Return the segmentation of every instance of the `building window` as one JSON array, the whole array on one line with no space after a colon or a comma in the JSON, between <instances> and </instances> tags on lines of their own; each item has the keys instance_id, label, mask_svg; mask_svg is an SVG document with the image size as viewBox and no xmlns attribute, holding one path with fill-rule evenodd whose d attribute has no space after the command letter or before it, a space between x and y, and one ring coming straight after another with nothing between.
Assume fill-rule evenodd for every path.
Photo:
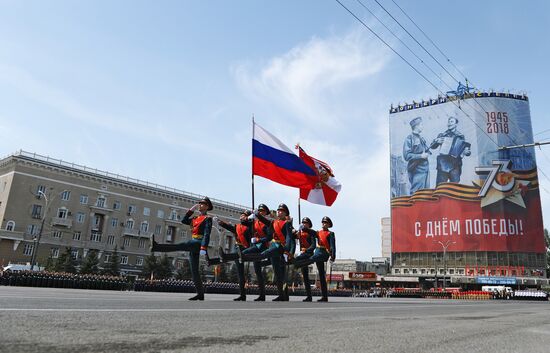
<instances>
[{"instance_id":1,"label":"building window","mask_svg":"<svg viewBox=\"0 0 550 353\"><path fill-rule=\"evenodd\" d=\"M55 247L53 248L51 248L50 253L52 258L58 258L59 256L59 248Z\"/></svg>"},{"instance_id":2,"label":"building window","mask_svg":"<svg viewBox=\"0 0 550 353\"><path fill-rule=\"evenodd\" d=\"M140 230L142 232L147 232L149 227L149 225L147 221L145 221L141 223Z\"/></svg>"},{"instance_id":3,"label":"building window","mask_svg":"<svg viewBox=\"0 0 550 353\"><path fill-rule=\"evenodd\" d=\"M82 194L81 196L80 194L80 204L87 205L88 203L88 195L86 195Z\"/></svg>"},{"instance_id":4,"label":"building window","mask_svg":"<svg viewBox=\"0 0 550 353\"><path fill-rule=\"evenodd\" d=\"M123 242L123 246L125 247L129 247L130 245L130 238L126 237L125 237Z\"/></svg>"},{"instance_id":5,"label":"building window","mask_svg":"<svg viewBox=\"0 0 550 353\"><path fill-rule=\"evenodd\" d=\"M92 231L90 236L90 240L96 242L101 242L101 233Z\"/></svg>"},{"instance_id":6,"label":"building window","mask_svg":"<svg viewBox=\"0 0 550 353\"><path fill-rule=\"evenodd\" d=\"M64 201L69 201L70 197L70 194L71 192L67 190L66 190L61 193L61 200Z\"/></svg>"},{"instance_id":7,"label":"building window","mask_svg":"<svg viewBox=\"0 0 550 353\"><path fill-rule=\"evenodd\" d=\"M175 227L169 226L168 225L166 232L166 240L167 242L171 242L174 234L175 232Z\"/></svg>"},{"instance_id":8,"label":"building window","mask_svg":"<svg viewBox=\"0 0 550 353\"><path fill-rule=\"evenodd\" d=\"M36 196L40 199L46 191L46 187L43 185L39 185L37 188Z\"/></svg>"},{"instance_id":9,"label":"building window","mask_svg":"<svg viewBox=\"0 0 550 353\"><path fill-rule=\"evenodd\" d=\"M150 208L146 207L144 207L143 211L143 215L146 216L150 216Z\"/></svg>"},{"instance_id":10,"label":"building window","mask_svg":"<svg viewBox=\"0 0 550 353\"><path fill-rule=\"evenodd\" d=\"M59 218L66 219L67 217L68 211L67 209L63 207L64 208L59 208L58 210L57 217Z\"/></svg>"},{"instance_id":11,"label":"building window","mask_svg":"<svg viewBox=\"0 0 550 353\"><path fill-rule=\"evenodd\" d=\"M73 235L73 240L75 240L80 241L81 237L81 232L77 231L79 232L74 232Z\"/></svg>"},{"instance_id":12,"label":"building window","mask_svg":"<svg viewBox=\"0 0 550 353\"><path fill-rule=\"evenodd\" d=\"M157 212L157 218L159 218L163 219L165 214L164 215L164 210L160 210L160 208Z\"/></svg>"},{"instance_id":13,"label":"building window","mask_svg":"<svg viewBox=\"0 0 550 353\"><path fill-rule=\"evenodd\" d=\"M110 245L114 245L115 241L115 237L113 235L109 235L108 238L107 243Z\"/></svg>"},{"instance_id":14,"label":"building window","mask_svg":"<svg viewBox=\"0 0 550 353\"><path fill-rule=\"evenodd\" d=\"M162 226L160 225L156 225L155 228L155 234L161 234L162 230Z\"/></svg>"},{"instance_id":15,"label":"building window","mask_svg":"<svg viewBox=\"0 0 550 353\"><path fill-rule=\"evenodd\" d=\"M54 238L58 238L59 240L62 236L62 232L60 231L55 231L52 233L52 237Z\"/></svg>"},{"instance_id":16,"label":"building window","mask_svg":"<svg viewBox=\"0 0 550 353\"><path fill-rule=\"evenodd\" d=\"M106 254L104 259L104 263L106 263L110 262L111 258L112 255L110 254Z\"/></svg>"},{"instance_id":17,"label":"building window","mask_svg":"<svg viewBox=\"0 0 550 353\"><path fill-rule=\"evenodd\" d=\"M128 208L128 213L131 214L135 213L137 209L135 205L129 205Z\"/></svg>"},{"instance_id":18,"label":"building window","mask_svg":"<svg viewBox=\"0 0 550 353\"><path fill-rule=\"evenodd\" d=\"M177 220L177 210L171 210L171 212L169 218L171 220L175 220L173 221Z\"/></svg>"},{"instance_id":19,"label":"building window","mask_svg":"<svg viewBox=\"0 0 550 353\"><path fill-rule=\"evenodd\" d=\"M96 201L96 207L105 208L106 202L106 200L104 196L99 196L97 200Z\"/></svg>"},{"instance_id":20,"label":"building window","mask_svg":"<svg viewBox=\"0 0 550 353\"><path fill-rule=\"evenodd\" d=\"M31 224L32 225L28 225L27 229L27 233L31 235L36 235L38 232L38 226Z\"/></svg>"},{"instance_id":21,"label":"building window","mask_svg":"<svg viewBox=\"0 0 550 353\"><path fill-rule=\"evenodd\" d=\"M125 265L129 264L128 263L128 256L126 255L121 255L121 257L120 264Z\"/></svg>"},{"instance_id":22,"label":"building window","mask_svg":"<svg viewBox=\"0 0 550 353\"><path fill-rule=\"evenodd\" d=\"M41 217L42 206L40 205L36 205L36 204L32 206L31 216L36 219L40 219Z\"/></svg>"},{"instance_id":23,"label":"building window","mask_svg":"<svg viewBox=\"0 0 550 353\"><path fill-rule=\"evenodd\" d=\"M139 256L137 257L136 258L136 266L143 266L144 260L144 258L140 256Z\"/></svg>"},{"instance_id":24,"label":"building window","mask_svg":"<svg viewBox=\"0 0 550 353\"><path fill-rule=\"evenodd\" d=\"M14 231L15 227L15 222L12 220L11 220L7 222L6 226L6 230L9 231Z\"/></svg>"},{"instance_id":25,"label":"building window","mask_svg":"<svg viewBox=\"0 0 550 353\"><path fill-rule=\"evenodd\" d=\"M130 219L131 220L127 220L126 225L126 229L131 230L133 229L134 225L134 221Z\"/></svg>"},{"instance_id":26,"label":"building window","mask_svg":"<svg viewBox=\"0 0 550 353\"><path fill-rule=\"evenodd\" d=\"M71 257L73 260L77 260L78 258L79 252L78 248L77 250L71 250Z\"/></svg>"},{"instance_id":27,"label":"building window","mask_svg":"<svg viewBox=\"0 0 550 353\"><path fill-rule=\"evenodd\" d=\"M34 245L32 244L26 244L24 245L23 254L26 256L31 256L33 252Z\"/></svg>"},{"instance_id":28,"label":"building window","mask_svg":"<svg viewBox=\"0 0 550 353\"><path fill-rule=\"evenodd\" d=\"M89 249L83 249L83 253L82 257L85 258L86 258L89 252Z\"/></svg>"},{"instance_id":29,"label":"building window","mask_svg":"<svg viewBox=\"0 0 550 353\"><path fill-rule=\"evenodd\" d=\"M100 229L102 225L102 217L103 216L95 214L97 215L94 215L93 224L93 228L96 229Z\"/></svg>"},{"instance_id":30,"label":"building window","mask_svg":"<svg viewBox=\"0 0 550 353\"><path fill-rule=\"evenodd\" d=\"M114 227L118 226L118 218L112 218L111 221L111 226Z\"/></svg>"},{"instance_id":31,"label":"building window","mask_svg":"<svg viewBox=\"0 0 550 353\"><path fill-rule=\"evenodd\" d=\"M113 209L116 210L120 210L121 208L121 202L119 201L115 201L113 205Z\"/></svg>"},{"instance_id":32,"label":"building window","mask_svg":"<svg viewBox=\"0 0 550 353\"><path fill-rule=\"evenodd\" d=\"M145 248L145 239L141 238L140 240L139 238L138 247L141 248Z\"/></svg>"},{"instance_id":33,"label":"building window","mask_svg":"<svg viewBox=\"0 0 550 353\"><path fill-rule=\"evenodd\" d=\"M77 223L84 223L85 219L85 214L81 212L78 212L77 215Z\"/></svg>"}]
</instances>

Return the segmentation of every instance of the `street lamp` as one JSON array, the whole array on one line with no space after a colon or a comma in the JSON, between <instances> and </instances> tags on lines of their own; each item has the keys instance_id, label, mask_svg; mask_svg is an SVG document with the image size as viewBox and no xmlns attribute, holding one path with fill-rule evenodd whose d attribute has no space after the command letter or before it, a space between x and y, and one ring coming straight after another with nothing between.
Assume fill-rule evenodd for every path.
<instances>
[{"instance_id":1,"label":"street lamp","mask_svg":"<svg viewBox=\"0 0 550 353\"><path fill-rule=\"evenodd\" d=\"M443 289L445 292L446 285L447 265L447 260L446 256L447 248L451 245L456 243L456 241L453 241L449 240L444 243L440 241L436 241L442 246L443 250L444 272L443 281ZM436 272L436 279L437 277L437 270Z\"/></svg>"},{"instance_id":2,"label":"street lamp","mask_svg":"<svg viewBox=\"0 0 550 353\"><path fill-rule=\"evenodd\" d=\"M35 266L38 249L42 234L46 217L48 210L48 202L49 204L48 198L45 193L39 190L38 194L43 196L45 200L45 206L38 235L37 237L35 236L33 240L34 243L32 252L31 263L31 270L34 270L34 266Z\"/></svg>"}]
</instances>

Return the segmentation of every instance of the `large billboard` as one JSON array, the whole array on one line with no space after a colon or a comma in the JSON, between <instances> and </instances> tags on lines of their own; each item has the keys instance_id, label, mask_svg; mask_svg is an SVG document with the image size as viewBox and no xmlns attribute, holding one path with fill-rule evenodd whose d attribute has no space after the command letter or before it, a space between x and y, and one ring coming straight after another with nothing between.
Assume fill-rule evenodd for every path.
<instances>
[{"instance_id":1,"label":"large billboard","mask_svg":"<svg viewBox=\"0 0 550 353\"><path fill-rule=\"evenodd\" d=\"M502 150L498 147L532 143L533 139L528 99L522 95L491 93L474 93L463 97L439 98L392 108L390 114L392 244L392 252L441 252L442 246L448 246L448 251L500 251L545 253L540 199L534 148L527 147Z\"/></svg>"}]
</instances>

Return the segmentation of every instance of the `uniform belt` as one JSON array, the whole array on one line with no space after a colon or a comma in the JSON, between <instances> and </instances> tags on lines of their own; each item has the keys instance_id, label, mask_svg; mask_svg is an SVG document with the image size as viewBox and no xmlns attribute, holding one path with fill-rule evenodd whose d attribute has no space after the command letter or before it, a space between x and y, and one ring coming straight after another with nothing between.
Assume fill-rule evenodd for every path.
<instances>
[{"instance_id":1,"label":"uniform belt","mask_svg":"<svg viewBox=\"0 0 550 353\"><path fill-rule=\"evenodd\" d=\"M203 235L197 234L193 234L192 237L194 239L199 239L199 240L203 238Z\"/></svg>"}]
</instances>

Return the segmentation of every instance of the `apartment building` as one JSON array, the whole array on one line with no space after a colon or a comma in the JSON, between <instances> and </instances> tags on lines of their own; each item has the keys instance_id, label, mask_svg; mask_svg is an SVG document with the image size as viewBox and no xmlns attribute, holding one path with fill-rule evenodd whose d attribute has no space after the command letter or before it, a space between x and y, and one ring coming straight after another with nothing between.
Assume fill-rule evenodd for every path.
<instances>
[{"instance_id":1,"label":"apartment building","mask_svg":"<svg viewBox=\"0 0 550 353\"><path fill-rule=\"evenodd\" d=\"M143 267L145 258L149 253L150 234L154 233L158 242L175 243L190 239L190 228L180 222L185 212L203 196L79 165L23 151L19 151L0 161L0 265L10 263L30 263L34 255L37 264L44 265L49 257L57 258L68 246L74 259L79 261L86 257L90 250L97 250L100 260L100 266L109 261L116 245L120 258L121 271L128 274L139 274ZM215 209L208 213L231 222L236 222L244 206L211 198ZM231 250L235 241L232 234L214 225L212 230L209 251L210 256L217 256L218 245ZM176 268L182 266L187 253L176 252L167 254Z\"/></svg>"}]
</instances>

